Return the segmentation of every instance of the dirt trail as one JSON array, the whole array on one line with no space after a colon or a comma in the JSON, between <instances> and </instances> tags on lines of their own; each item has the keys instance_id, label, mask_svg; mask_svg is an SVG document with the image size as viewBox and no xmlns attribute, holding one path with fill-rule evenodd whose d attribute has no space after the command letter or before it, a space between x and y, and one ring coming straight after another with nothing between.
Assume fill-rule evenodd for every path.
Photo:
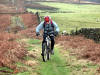
<instances>
[{"instance_id":1,"label":"dirt trail","mask_svg":"<svg viewBox=\"0 0 100 75\"><path fill-rule=\"evenodd\" d=\"M66 62L63 58L61 54L60 55L59 50L57 47L55 50L55 55L51 56L51 59L49 61L45 62L45 63L41 61L40 63L41 65L40 74L43 75L48 75L46 74L51 75L70 75L70 71L71 70L67 69Z\"/></svg>"}]
</instances>

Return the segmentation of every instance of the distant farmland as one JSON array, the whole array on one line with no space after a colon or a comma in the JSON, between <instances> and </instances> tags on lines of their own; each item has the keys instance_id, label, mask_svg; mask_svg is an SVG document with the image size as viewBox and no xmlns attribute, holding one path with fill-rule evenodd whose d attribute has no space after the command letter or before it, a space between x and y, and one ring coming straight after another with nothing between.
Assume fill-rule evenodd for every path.
<instances>
[{"instance_id":1,"label":"distant farmland","mask_svg":"<svg viewBox=\"0 0 100 75\"><path fill-rule=\"evenodd\" d=\"M59 26L61 31L66 30L68 32L70 32L72 30L76 30L77 27L77 29L84 28L100 28L100 5L84 4L80 5L82 4L71 4L61 3L57 2L59 3L48 2L50 3L46 2L38 2L42 5L48 6L56 8L55 10L51 10L45 9L44 10L40 9L34 9L30 8L32 9L26 9L30 12L37 12L37 11L41 13L40 14L41 17L46 15L50 15L52 18L52 19L56 21ZM45 13L42 13L40 12L44 12ZM53 13L54 12L56 13Z\"/></svg>"}]
</instances>

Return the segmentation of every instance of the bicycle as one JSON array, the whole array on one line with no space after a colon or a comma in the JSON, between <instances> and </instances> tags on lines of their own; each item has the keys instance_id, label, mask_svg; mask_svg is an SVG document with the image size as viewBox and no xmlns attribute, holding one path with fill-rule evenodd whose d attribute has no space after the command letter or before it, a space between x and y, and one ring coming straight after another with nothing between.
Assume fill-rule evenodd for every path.
<instances>
[{"instance_id":1,"label":"bicycle","mask_svg":"<svg viewBox=\"0 0 100 75\"><path fill-rule=\"evenodd\" d=\"M50 40L49 34L46 38L44 44L43 42L42 52L41 56L42 54L42 60L45 62L50 59L51 55L51 38ZM57 36L55 32L54 34L51 34L50 36L55 36L53 37ZM44 36L42 35L38 34L41 36Z\"/></svg>"},{"instance_id":2,"label":"bicycle","mask_svg":"<svg viewBox=\"0 0 100 75\"><path fill-rule=\"evenodd\" d=\"M43 42L43 53L42 58L44 62L45 62L50 59L51 53L51 40L49 36L47 36L45 42L44 44Z\"/></svg>"}]
</instances>

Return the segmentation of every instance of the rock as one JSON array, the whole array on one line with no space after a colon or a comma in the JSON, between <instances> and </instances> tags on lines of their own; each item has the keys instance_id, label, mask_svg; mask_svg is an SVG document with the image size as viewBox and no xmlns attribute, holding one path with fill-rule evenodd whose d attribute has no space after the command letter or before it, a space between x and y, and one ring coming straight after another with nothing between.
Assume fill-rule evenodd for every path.
<instances>
[{"instance_id":1,"label":"rock","mask_svg":"<svg viewBox=\"0 0 100 75\"><path fill-rule=\"evenodd\" d=\"M34 60L35 61L29 60L25 62L26 65L31 66L35 66L39 63L38 62Z\"/></svg>"},{"instance_id":2,"label":"rock","mask_svg":"<svg viewBox=\"0 0 100 75\"><path fill-rule=\"evenodd\" d=\"M62 35L67 35L67 32L64 30L62 33Z\"/></svg>"},{"instance_id":3,"label":"rock","mask_svg":"<svg viewBox=\"0 0 100 75\"><path fill-rule=\"evenodd\" d=\"M37 58L37 53L33 51L28 51L28 56L35 58Z\"/></svg>"}]
</instances>

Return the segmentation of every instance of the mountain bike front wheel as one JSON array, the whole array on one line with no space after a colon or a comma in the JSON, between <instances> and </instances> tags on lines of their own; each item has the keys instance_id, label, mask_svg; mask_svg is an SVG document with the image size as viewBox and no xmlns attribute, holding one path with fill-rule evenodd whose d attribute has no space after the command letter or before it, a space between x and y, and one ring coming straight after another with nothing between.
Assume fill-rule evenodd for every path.
<instances>
[{"instance_id":1,"label":"mountain bike front wheel","mask_svg":"<svg viewBox=\"0 0 100 75\"><path fill-rule=\"evenodd\" d=\"M43 45L43 49L42 54L43 52L42 58L44 62L46 62L48 58L47 49L46 51L47 47L45 42Z\"/></svg>"},{"instance_id":2,"label":"mountain bike front wheel","mask_svg":"<svg viewBox=\"0 0 100 75\"><path fill-rule=\"evenodd\" d=\"M47 45L46 44L45 42L43 45L43 53L42 58L44 62L45 62L50 59L50 52Z\"/></svg>"}]
</instances>

